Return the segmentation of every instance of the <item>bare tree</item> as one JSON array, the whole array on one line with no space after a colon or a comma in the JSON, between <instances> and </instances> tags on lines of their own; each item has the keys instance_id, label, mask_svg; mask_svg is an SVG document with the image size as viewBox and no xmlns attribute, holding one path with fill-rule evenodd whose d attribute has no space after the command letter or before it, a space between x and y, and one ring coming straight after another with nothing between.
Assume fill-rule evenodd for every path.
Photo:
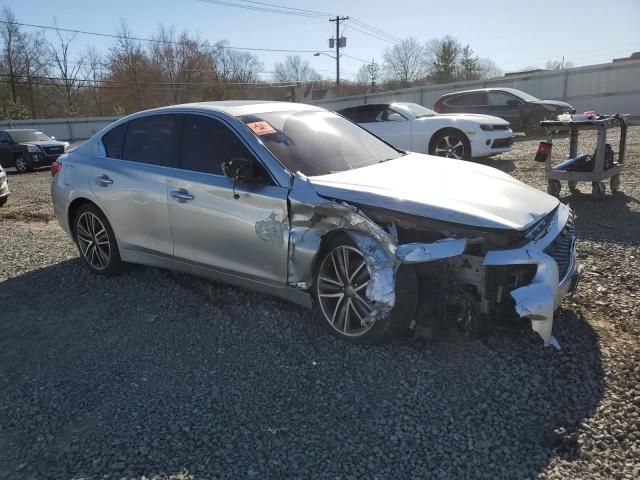
<instances>
[{"instance_id":1,"label":"bare tree","mask_svg":"<svg viewBox=\"0 0 640 480\"><path fill-rule=\"evenodd\" d=\"M287 55L287 56L284 62L278 62L275 64L273 77L275 82L302 82L317 81L322 79L322 76L310 66L308 61L302 59L300 55Z\"/></svg>"},{"instance_id":2,"label":"bare tree","mask_svg":"<svg viewBox=\"0 0 640 480\"><path fill-rule=\"evenodd\" d=\"M95 111L98 116L103 116L102 94L101 93L102 81L104 77L103 58L94 47L89 47L85 56L86 60L86 77L88 81L88 88L90 92Z\"/></svg>"},{"instance_id":3,"label":"bare tree","mask_svg":"<svg viewBox=\"0 0 640 480\"><path fill-rule=\"evenodd\" d=\"M173 104L182 101L189 101L194 97L202 96L203 84L213 84L216 77L216 68L210 46L196 37L190 38L188 32L183 32L178 38L173 27L168 28L161 25L155 38L156 42L152 44L150 53L152 61L161 75L163 80L174 85L170 86Z\"/></svg>"},{"instance_id":4,"label":"bare tree","mask_svg":"<svg viewBox=\"0 0 640 480\"><path fill-rule=\"evenodd\" d=\"M504 75L504 72L498 67L494 61L488 58L482 58L478 60L479 78L485 79L499 77Z\"/></svg>"},{"instance_id":5,"label":"bare tree","mask_svg":"<svg viewBox=\"0 0 640 480\"><path fill-rule=\"evenodd\" d=\"M86 56L84 55L77 59L71 60L71 45L75 38L75 34L71 35L64 35L60 30L56 30L56 37L54 41L48 42L47 51L52 71L57 80L52 84L55 88L64 98L64 108L66 115L75 116L79 113L76 98L78 94L85 84L87 80L85 64L86 62Z\"/></svg>"},{"instance_id":6,"label":"bare tree","mask_svg":"<svg viewBox=\"0 0 640 480\"><path fill-rule=\"evenodd\" d=\"M246 83L257 82L259 79L259 74L263 67L262 63L257 56L249 52L233 49L228 46L228 42L226 40L215 43L214 52L218 75L225 82L233 82Z\"/></svg>"},{"instance_id":7,"label":"bare tree","mask_svg":"<svg viewBox=\"0 0 640 480\"><path fill-rule=\"evenodd\" d=\"M372 59L372 63L368 64L362 65L359 69L356 76L356 83L367 86L374 90L380 79L381 71L380 64L373 60Z\"/></svg>"},{"instance_id":8,"label":"bare tree","mask_svg":"<svg viewBox=\"0 0 640 480\"><path fill-rule=\"evenodd\" d=\"M388 78L392 80L399 80L402 86L409 86L411 83L426 77L428 65L426 51L424 47L413 37L409 37L401 42L385 50L383 57L384 61L384 67Z\"/></svg>"},{"instance_id":9,"label":"bare tree","mask_svg":"<svg viewBox=\"0 0 640 480\"><path fill-rule=\"evenodd\" d=\"M564 59L561 61L553 60L547 61L544 67L547 70L558 70L575 67L574 66L573 62L569 61L565 61Z\"/></svg>"},{"instance_id":10,"label":"bare tree","mask_svg":"<svg viewBox=\"0 0 640 480\"><path fill-rule=\"evenodd\" d=\"M2 11L1 18L3 22L0 25L0 32L3 41L2 60L2 66L6 76L9 87L11 101L15 104L19 104L18 91L18 85L22 82L25 71L25 58L24 51L27 40L26 35L22 32L14 14L12 10L5 6Z\"/></svg>"}]
</instances>

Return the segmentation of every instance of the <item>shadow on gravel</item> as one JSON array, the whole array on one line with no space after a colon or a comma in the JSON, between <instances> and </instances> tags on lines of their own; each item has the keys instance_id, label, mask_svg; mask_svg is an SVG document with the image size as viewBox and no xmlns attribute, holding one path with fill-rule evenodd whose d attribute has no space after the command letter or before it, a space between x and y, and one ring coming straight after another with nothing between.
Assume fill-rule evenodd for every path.
<instances>
[{"instance_id":1,"label":"shadow on gravel","mask_svg":"<svg viewBox=\"0 0 640 480\"><path fill-rule=\"evenodd\" d=\"M638 245L640 240L640 211L638 211L639 200L622 192L615 194L607 193L602 199L596 200L591 195L591 184L584 182L578 184L579 193L569 193L565 182L562 191L568 194L561 198L562 202L570 205L577 215L576 224L579 240L604 241L628 245Z\"/></svg>"},{"instance_id":2,"label":"shadow on gravel","mask_svg":"<svg viewBox=\"0 0 640 480\"><path fill-rule=\"evenodd\" d=\"M427 345L405 341L377 347L355 347L326 335L309 312L265 296L181 275L178 283L170 273L142 267L112 279L87 274L77 258L0 283L0 478L125 478L189 472L195 478L334 478L349 475L359 478L535 478L555 458L574 459L581 456L575 433L593 413L604 392L599 339L587 322L569 310L559 310L555 331L563 350L542 349L539 339L531 333L500 333L481 341L445 340Z\"/></svg>"},{"instance_id":3,"label":"shadow on gravel","mask_svg":"<svg viewBox=\"0 0 640 480\"><path fill-rule=\"evenodd\" d=\"M506 173L514 172L515 168L514 161L505 159L489 157L490 158L479 158L470 160L471 162L479 164L496 168Z\"/></svg>"}]
</instances>

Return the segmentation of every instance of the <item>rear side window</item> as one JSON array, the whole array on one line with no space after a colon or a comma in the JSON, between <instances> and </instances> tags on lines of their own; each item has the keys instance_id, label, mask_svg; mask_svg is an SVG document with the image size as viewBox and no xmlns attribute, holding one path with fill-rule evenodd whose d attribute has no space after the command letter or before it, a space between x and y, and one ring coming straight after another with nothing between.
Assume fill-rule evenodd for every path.
<instances>
[{"instance_id":1,"label":"rear side window","mask_svg":"<svg viewBox=\"0 0 640 480\"><path fill-rule=\"evenodd\" d=\"M232 158L244 158L252 160L253 156L245 147L237 136L225 125L219 121L208 117L196 115L186 115L184 123L181 150L181 169L219 175L223 175L221 168L221 163Z\"/></svg>"},{"instance_id":2,"label":"rear side window","mask_svg":"<svg viewBox=\"0 0 640 480\"><path fill-rule=\"evenodd\" d=\"M510 100L515 100L515 98L507 94L500 92L488 92L488 104L492 106L507 106Z\"/></svg>"},{"instance_id":3,"label":"rear side window","mask_svg":"<svg viewBox=\"0 0 640 480\"><path fill-rule=\"evenodd\" d=\"M164 114L148 116L132 120L128 123L122 158L126 160L161 166L170 166L174 149L177 128L179 124L180 116Z\"/></svg>"},{"instance_id":4,"label":"rear side window","mask_svg":"<svg viewBox=\"0 0 640 480\"><path fill-rule=\"evenodd\" d=\"M478 106L487 104L486 93L484 92L479 92L475 93L471 93L453 97L446 101L447 104L454 106Z\"/></svg>"},{"instance_id":5,"label":"rear side window","mask_svg":"<svg viewBox=\"0 0 640 480\"><path fill-rule=\"evenodd\" d=\"M116 127L107 133L102 137L102 141L105 148L107 157L118 159L122 158L122 153L126 131L127 125L126 123Z\"/></svg>"},{"instance_id":6,"label":"rear side window","mask_svg":"<svg viewBox=\"0 0 640 480\"><path fill-rule=\"evenodd\" d=\"M369 107L371 108L359 109L345 110L339 113L348 118L352 121L356 123L371 123L381 121L379 118L381 113L386 109L382 108L377 108Z\"/></svg>"}]
</instances>

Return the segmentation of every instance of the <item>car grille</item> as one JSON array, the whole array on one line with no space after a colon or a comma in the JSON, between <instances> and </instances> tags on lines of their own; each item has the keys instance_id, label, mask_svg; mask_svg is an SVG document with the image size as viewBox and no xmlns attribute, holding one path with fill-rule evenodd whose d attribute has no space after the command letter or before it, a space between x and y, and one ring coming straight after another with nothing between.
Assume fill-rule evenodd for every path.
<instances>
[{"instance_id":1,"label":"car grille","mask_svg":"<svg viewBox=\"0 0 640 480\"><path fill-rule=\"evenodd\" d=\"M504 148L510 146L514 143L514 137L508 137L510 138L505 138L497 139L493 141L492 148Z\"/></svg>"},{"instance_id":2,"label":"car grille","mask_svg":"<svg viewBox=\"0 0 640 480\"><path fill-rule=\"evenodd\" d=\"M548 255L552 257L557 263L559 274L559 279L563 280L566 275L571 263L572 250L574 246L575 236L575 229L573 212L571 212L564 228L558 236L554 240L544 251Z\"/></svg>"},{"instance_id":3,"label":"car grille","mask_svg":"<svg viewBox=\"0 0 640 480\"><path fill-rule=\"evenodd\" d=\"M60 155L65 152L64 151L64 147L62 146L54 146L50 147L43 147L44 152L48 155Z\"/></svg>"}]
</instances>

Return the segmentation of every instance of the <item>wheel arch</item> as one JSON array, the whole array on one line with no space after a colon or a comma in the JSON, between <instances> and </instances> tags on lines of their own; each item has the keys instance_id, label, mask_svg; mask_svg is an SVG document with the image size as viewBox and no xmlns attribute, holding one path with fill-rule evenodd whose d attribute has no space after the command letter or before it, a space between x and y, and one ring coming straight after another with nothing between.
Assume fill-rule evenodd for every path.
<instances>
[{"instance_id":1,"label":"wheel arch","mask_svg":"<svg viewBox=\"0 0 640 480\"><path fill-rule=\"evenodd\" d=\"M450 126L448 126L441 128L432 134L428 144L428 155L434 155L433 151L435 148L435 140L438 136L443 134L449 132L461 135L467 141L470 150L469 155L470 159L473 154L472 149L471 142L468 136L465 132L458 128Z\"/></svg>"},{"instance_id":2,"label":"wheel arch","mask_svg":"<svg viewBox=\"0 0 640 480\"><path fill-rule=\"evenodd\" d=\"M73 200L69 205L67 212L67 223L73 239L74 241L76 240L75 223L76 215L81 206L88 204L94 206L98 209L104 214L104 211L96 203L89 199L85 197L78 197Z\"/></svg>"}]
</instances>

